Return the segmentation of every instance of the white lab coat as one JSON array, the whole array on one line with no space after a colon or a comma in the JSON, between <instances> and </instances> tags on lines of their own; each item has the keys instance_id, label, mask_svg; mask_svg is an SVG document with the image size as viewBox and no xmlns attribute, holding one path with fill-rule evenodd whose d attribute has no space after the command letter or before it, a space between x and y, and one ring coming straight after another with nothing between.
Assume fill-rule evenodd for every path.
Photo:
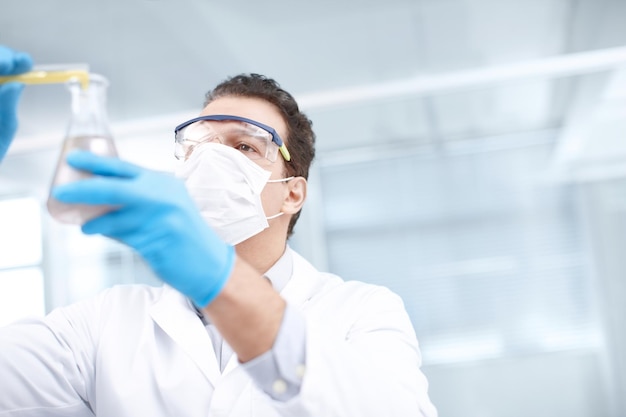
<instances>
[{"instance_id":1,"label":"white lab coat","mask_svg":"<svg viewBox=\"0 0 626 417\"><path fill-rule=\"evenodd\" d=\"M281 294L289 303L300 308L307 322L306 369L300 394L286 403L274 401L257 387L233 355L225 370L221 374L207 331L181 294L169 287L121 286L111 288L93 299L55 310L43 320L34 320L0 329L0 416L87 416L128 417L151 416L203 417L298 416L326 417L437 416L428 396L426 379L420 370L420 356L415 335L400 298L385 288L356 282L344 282L336 276L319 272L294 252L293 276Z\"/></svg>"}]
</instances>

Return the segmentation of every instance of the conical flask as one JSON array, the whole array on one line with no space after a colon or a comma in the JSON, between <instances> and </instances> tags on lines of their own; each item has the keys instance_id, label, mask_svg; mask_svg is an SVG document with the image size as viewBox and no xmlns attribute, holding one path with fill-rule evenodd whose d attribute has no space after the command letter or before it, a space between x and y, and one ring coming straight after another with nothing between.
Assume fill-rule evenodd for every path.
<instances>
[{"instance_id":1,"label":"conical flask","mask_svg":"<svg viewBox=\"0 0 626 417\"><path fill-rule=\"evenodd\" d=\"M109 80L99 74L90 74L88 88L83 88L79 79L70 80L66 84L71 94L71 103L72 113L51 185L50 190L55 186L87 178L93 175L84 171L76 170L67 164L66 157L69 152L77 149L90 151L98 155L118 157L117 151L110 131L106 108L106 94ZM93 218L101 215L111 210L111 206L75 204L61 203L50 194L47 201L47 208L52 217L63 223L80 225Z\"/></svg>"}]
</instances>

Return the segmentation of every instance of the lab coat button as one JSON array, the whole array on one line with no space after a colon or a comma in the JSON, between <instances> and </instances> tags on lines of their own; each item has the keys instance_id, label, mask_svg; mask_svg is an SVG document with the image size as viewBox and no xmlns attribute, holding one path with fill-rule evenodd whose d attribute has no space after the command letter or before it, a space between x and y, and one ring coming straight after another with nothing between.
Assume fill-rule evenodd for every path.
<instances>
[{"instance_id":1,"label":"lab coat button","mask_svg":"<svg viewBox=\"0 0 626 417\"><path fill-rule=\"evenodd\" d=\"M281 379L277 379L273 384L272 386L272 390L273 390L275 394L281 394L285 393L287 389L287 385L285 381Z\"/></svg>"}]
</instances>

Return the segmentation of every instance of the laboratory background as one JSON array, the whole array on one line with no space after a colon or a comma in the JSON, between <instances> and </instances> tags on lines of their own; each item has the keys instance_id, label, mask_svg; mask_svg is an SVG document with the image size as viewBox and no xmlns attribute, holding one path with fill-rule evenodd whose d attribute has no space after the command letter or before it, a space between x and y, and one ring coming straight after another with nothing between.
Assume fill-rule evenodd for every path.
<instances>
[{"instance_id":1,"label":"laboratory background","mask_svg":"<svg viewBox=\"0 0 626 417\"><path fill-rule=\"evenodd\" d=\"M315 125L318 155L311 172L309 197L290 244L318 267L343 277L387 286L402 296L418 336L432 399L442 417L626 417L626 0L279 0L275 1L153 0L23 0L4 3L0 15L0 44L31 53L36 64L84 64L109 80L107 111L120 157L147 167L171 173L175 167L173 127L200 113L205 92L227 77L247 71L270 76L295 95ZM64 84L27 86L20 105L20 129L0 172L0 325L82 299L113 285L135 283L161 285L138 256L120 244L53 221L44 204L70 116L70 95Z\"/></svg>"}]
</instances>

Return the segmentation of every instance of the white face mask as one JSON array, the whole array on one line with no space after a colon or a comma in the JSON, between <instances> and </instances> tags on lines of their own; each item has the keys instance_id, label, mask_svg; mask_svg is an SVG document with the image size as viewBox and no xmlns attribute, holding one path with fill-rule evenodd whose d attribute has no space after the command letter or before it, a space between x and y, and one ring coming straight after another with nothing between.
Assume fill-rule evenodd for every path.
<instances>
[{"instance_id":1,"label":"white face mask","mask_svg":"<svg viewBox=\"0 0 626 417\"><path fill-rule=\"evenodd\" d=\"M234 148L217 143L206 143L194 150L188 159L176 168L175 176L185 180L185 184L192 198L196 203L204 219L223 240L230 244L235 245L259 233L270 226L267 220L281 216L282 212L266 218L262 205L260 195L267 182L286 182L294 177L276 180L268 180L272 172L265 170Z\"/></svg>"}]
</instances>

